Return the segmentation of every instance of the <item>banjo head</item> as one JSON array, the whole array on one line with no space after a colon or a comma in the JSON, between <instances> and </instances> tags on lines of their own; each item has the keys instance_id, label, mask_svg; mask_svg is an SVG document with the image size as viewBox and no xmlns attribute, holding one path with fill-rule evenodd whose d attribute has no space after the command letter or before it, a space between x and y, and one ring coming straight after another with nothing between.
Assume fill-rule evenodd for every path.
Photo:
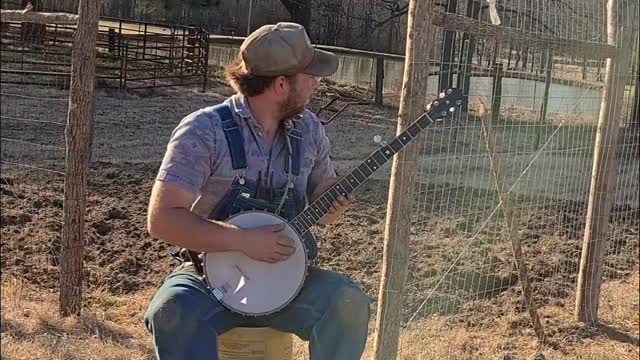
<instances>
[{"instance_id":1,"label":"banjo head","mask_svg":"<svg viewBox=\"0 0 640 360\"><path fill-rule=\"evenodd\" d=\"M300 291L307 273L308 260L307 251L301 238L283 218L270 213L259 211L250 211L231 216L226 222L244 229L249 229L267 225L272 225L285 223L285 229L280 233L294 240L296 250L287 260L273 264L254 260L240 252L212 252L204 254L204 270L205 280L220 303L232 311L242 314L254 316L265 315L278 311L291 302Z\"/></svg>"}]
</instances>

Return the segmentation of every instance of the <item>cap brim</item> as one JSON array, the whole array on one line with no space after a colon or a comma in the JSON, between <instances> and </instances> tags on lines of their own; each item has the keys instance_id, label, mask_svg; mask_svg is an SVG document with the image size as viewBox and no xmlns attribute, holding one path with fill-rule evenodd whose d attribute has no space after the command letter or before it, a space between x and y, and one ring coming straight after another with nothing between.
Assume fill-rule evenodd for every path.
<instances>
[{"instance_id":1,"label":"cap brim","mask_svg":"<svg viewBox=\"0 0 640 360\"><path fill-rule=\"evenodd\" d=\"M338 59L336 55L332 53L318 49L314 49L314 56L311 63L305 68L303 72L311 75L318 76L329 76L335 73L338 67Z\"/></svg>"}]
</instances>

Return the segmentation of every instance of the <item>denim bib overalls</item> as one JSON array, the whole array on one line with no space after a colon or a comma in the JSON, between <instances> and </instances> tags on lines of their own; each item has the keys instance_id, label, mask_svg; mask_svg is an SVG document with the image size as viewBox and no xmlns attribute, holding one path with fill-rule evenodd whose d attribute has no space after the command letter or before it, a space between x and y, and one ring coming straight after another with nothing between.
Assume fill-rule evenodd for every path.
<instances>
[{"instance_id":1,"label":"denim bib overalls","mask_svg":"<svg viewBox=\"0 0 640 360\"><path fill-rule=\"evenodd\" d=\"M287 156L285 167L288 177L287 184L284 189L274 189L270 183L268 174L257 179L252 179L245 177L247 166L243 136L228 105L220 104L213 108L219 117L229 150L233 169L237 174L228 190L208 216L208 220L223 221L234 215L244 211L257 210L273 213L287 220L291 220L304 209L306 203L303 192L296 192L293 185L295 177L299 176L302 153L301 141L303 133L299 122L292 121L286 126ZM317 254L317 243L312 233L308 231L301 236L306 249L309 262L313 262ZM203 273L202 262L199 256L193 251L187 251L190 260L202 276ZM181 253L185 252L184 248Z\"/></svg>"}]
</instances>

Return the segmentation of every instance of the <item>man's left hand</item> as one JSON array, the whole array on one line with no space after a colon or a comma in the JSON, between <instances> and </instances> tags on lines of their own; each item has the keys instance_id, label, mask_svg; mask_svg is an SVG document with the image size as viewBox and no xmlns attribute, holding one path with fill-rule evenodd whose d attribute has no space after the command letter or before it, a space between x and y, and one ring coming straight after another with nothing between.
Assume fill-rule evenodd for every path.
<instances>
[{"instance_id":1,"label":"man's left hand","mask_svg":"<svg viewBox=\"0 0 640 360\"><path fill-rule=\"evenodd\" d=\"M319 224L326 225L333 222L343 215L346 210L355 199L355 195L348 193L346 197L340 196L334 201L329 209L327 214L319 221ZM321 195L338 181L338 179L329 179L318 185L314 195L313 200L317 199Z\"/></svg>"},{"instance_id":2,"label":"man's left hand","mask_svg":"<svg viewBox=\"0 0 640 360\"><path fill-rule=\"evenodd\" d=\"M336 201L333 202L331 207L328 210L328 214L323 217L320 221L320 224L325 225L330 223L336 220L343 215L349 206L355 199L354 194L348 194L347 197L339 196Z\"/></svg>"}]
</instances>

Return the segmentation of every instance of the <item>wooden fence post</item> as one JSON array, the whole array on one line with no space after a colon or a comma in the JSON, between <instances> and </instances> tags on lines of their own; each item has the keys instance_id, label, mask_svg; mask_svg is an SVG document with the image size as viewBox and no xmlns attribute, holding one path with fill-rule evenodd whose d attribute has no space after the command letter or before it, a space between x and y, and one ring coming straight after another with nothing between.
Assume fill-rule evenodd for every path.
<instances>
[{"instance_id":1,"label":"wooden fence post","mask_svg":"<svg viewBox=\"0 0 640 360\"><path fill-rule=\"evenodd\" d=\"M628 71L630 63L629 51L632 46L631 39L632 31L628 28L619 33L618 12L618 0L608 0L607 5L608 44L620 47L621 51L617 57L606 59L604 86L595 142L591 187L587 212L581 260L577 283L575 314L575 320L596 326L604 259L608 245L608 225L618 170L617 152L616 146L619 139L618 135L626 80L625 76Z\"/></svg>"},{"instance_id":2,"label":"wooden fence post","mask_svg":"<svg viewBox=\"0 0 640 360\"><path fill-rule=\"evenodd\" d=\"M545 125L546 121L547 112L550 93L550 88L552 80L553 60L553 53L551 49L547 48L545 52L546 57L545 64L546 73L545 82L544 94L543 95L540 113L539 121L539 125L536 130L534 141L534 150L538 150L540 146L540 141L543 133L546 129Z\"/></svg>"},{"instance_id":3,"label":"wooden fence post","mask_svg":"<svg viewBox=\"0 0 640 360\"><path fill-rule=\"evenodd\" d=\"M412 198L415 179L417 150L417 142L413 142L393 158L384 239L383 265L377 309L376 335L374 347L374 360L391 360L397 358L398 342L404 285L407 272L409 253L410 217L413 203ZM428 79L430 47L433 42L433 0L411 0L409 4L404 72L401 99L398 114L397 134L401 132L425 110L425 97Z\"/></svg>"},{"instance_id":4,"label":"wooden fence post","mask_svg":"<svg viewBox=\"0 0 640 360\"><path fill-rule=\"evenodd\" d=\"M492 124L495 124L499 118L501 102L502 92L502 81L504 73L503 67L503 63L494 63L494 82L492 94L492 104L491 108L492 120Z\"/></svg>"},{"instance_id":5,"label":"wooden fence post","mask_svg":"<svg viewBox=\"0 0 640 360\"><path fill-rule=\"evenodd\" d=\"M383 96L384 74L384 56L379 55L375 57L376 68L375 101L375 105L383 105Z\"/></svg>"},{"instance_id":6,"label":"wooden fence post","mask_svg":"<svg viewBox=\"0 0 640 360\"><path fill-rule=\"evenodd\" d=\"M74 36L71 69L70 98L65 132L66 144L66 173L64 191L63 226L60 266L60 312L62 316L76 315L80 313L82 301L85 201L85 190L87 181L88 163L90 159L93 136L93 127L95 108L95 86L96 42L98 26L99 1L91 0L80 0L79 4L77 28Z\"/></svg>"},{"instance_id":7,"label":"wooden fence post","mask_svg":"<svg viewBox=\"0 0 640 360\"><path fill-rule=\"evenodd\" d=\"M203 81L202 92L206 92L207 85L208 83L209 61L210 43L208 33L206 33L202 35L203 37L202 41L204 44L205 49L204 50L204 54L205 60L203 65L202 63L203 69ZM171 59L173 59L173 52L171 55Z\"/></svg>"}]
</instances>

